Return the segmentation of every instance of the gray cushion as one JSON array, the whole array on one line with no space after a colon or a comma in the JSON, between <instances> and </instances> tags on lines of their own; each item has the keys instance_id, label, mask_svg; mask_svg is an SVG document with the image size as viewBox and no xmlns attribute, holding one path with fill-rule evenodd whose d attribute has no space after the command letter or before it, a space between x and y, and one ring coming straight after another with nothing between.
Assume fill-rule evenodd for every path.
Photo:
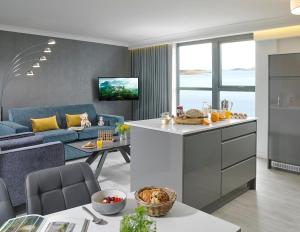
<instances>
[{"instance_id":1,"label":"gray cushion","mask_svg":"<svg viewBox=\"0 0 300 232\"><path fill-rule=\"evenodd\" d=\"M39 214L44 215L75 207L90 203L92 194L100 190L99 185L92 171L87 163L76 163L69 165L43 170L29 174L26 179L27 210L27 214Z\"/></svg>"},{"instance_id":2,"label":"gray cushion","mask_svg":"<svg viewBox=\"0 0 300 232\"><path fill-rule=\"evenodd\" d=\"M79 140L90 139L99 137L98 136L99 129L100 130L113 130L114 132L115 127L113 126L105 126L101 127L97 126L92 126L87 128L86 128L83 130L79 132L78 131L78 136Z\"/></svg>"},{"instance_id":3,"label":"gray cushion","mask_svg":"<svg viewBox=\"0 0 300 232\"><path fill-rule=\"evenodd\" d=\"M69 130L65 129L56 129L58 130L53 130L41 132L38 132L35 134L43 136L44 140L44 142L49 142L60 141L64 143L74 141L78 139L78 134L74 131Z\"/></svg>"},{"instance_id":4,"label":"gray cushion","mask_svg":"<svg viewBox=\"0 0 300 232\"><path fill-rule=\"evenodd\" d=\"M16 216L13 209L11 203L4 181L0 177L0 226L6 222L8 220Z\"/></svg>"},{"instance_id":5,"label":"gray cushion","mask_svg":"<svg viewBox=\"0 0 300 232\"><path fill-rule=\"evenodd\" d=\"M4 141L0 141L0 150L2 151L14 149L24 147L36 145L44 143L43 142L43 137L41 136L35 135L37 136L32 136L21 138L17 138Z\"/></svg>"}]
</instances>

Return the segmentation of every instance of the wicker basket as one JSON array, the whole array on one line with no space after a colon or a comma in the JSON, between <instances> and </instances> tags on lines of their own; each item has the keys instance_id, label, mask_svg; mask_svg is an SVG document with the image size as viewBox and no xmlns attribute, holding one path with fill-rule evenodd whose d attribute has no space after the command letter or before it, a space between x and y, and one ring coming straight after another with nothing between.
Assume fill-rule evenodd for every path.
<instances>
[{"instance_id":1,"label":"wicker basket","mask_svg":"<svg viewBox=\"0 0 300 232\"><path fill-rule=\"evenodd\" d=\"M135 199L136 199L139 206L144 206L147 212L147 215L154 217L158 217L166 215L172 207L175 201L177 196L175 192L175 191L172 190L168 188L152 187L145 187L135 192ZM145 202L141 199L140 200L139 193L142 192L144 190L151 189L155 189L160 189L166 192L169 196L170 201L160 204L153 204Z\"/></svg>"}]
</instances>

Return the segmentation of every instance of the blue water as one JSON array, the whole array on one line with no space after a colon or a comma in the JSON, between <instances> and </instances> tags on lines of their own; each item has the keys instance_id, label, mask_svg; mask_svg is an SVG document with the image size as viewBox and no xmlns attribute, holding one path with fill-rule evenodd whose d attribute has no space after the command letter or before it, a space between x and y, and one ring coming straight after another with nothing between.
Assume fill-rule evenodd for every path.
<instances>
[{"instance_id":1,"label":"blue water","mask_svg":"<svg viewBox=\"0 0 300 232\"><path fill-rule=\"evenodd\" d=\"M220 100L226 99L232 101L233 103L232 111L246 113L250 116L255 116L255 93L251 92L235 92L222 91L220 94ZM222 85L227 86L255 86L255 70L227 70L222 73ZM212 96L211 91L202 91L180 90L180 104L183 105L184 109L195 108L202 108L203 102L205 101L212 105ZM198 75L180 75L180 87L212 87L212 78L211 73L205 73Z\"/></svg>"}]
</instances>

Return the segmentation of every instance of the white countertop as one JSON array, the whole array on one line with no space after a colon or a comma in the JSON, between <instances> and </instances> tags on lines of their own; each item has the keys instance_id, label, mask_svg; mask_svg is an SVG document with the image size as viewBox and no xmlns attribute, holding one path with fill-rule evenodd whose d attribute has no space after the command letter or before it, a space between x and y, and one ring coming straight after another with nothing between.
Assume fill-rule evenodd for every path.
<instances>
[{"instance_id":1,"label":"white countertop","mask_svg":"<svg viewBox=\"0 0 300 232\"><path fill-rule=\"evenodd\" d=\"M230 119L213 123L209 125L191 125L173 124L169 123L168 125L162 125L160 119L154 119L135 121L130 121L124 123L126 124L135 127L137 127L154 130L182 135L190 134L198 132L206 131L219 128L230 126L243 123L257 120L258 119L253 117L249 117L246 119Z\"/></svg>"},{"instance_id":2,"label":"white countertop","mask_svg":"<svg viewBox=\"0 0 300 232\"><path fill-rule=\"evenodd\" d=\"M229 222L223 220L216 217L203 212L181 203L175 202L174 206L166 216L157 218L152 218L156 223L157 227L157 231L162 232L170 232L168 231L177 232L187 231L208 232L239 232L241 231L239 227ZM116 232L121 230L119 228L121 219L124 214L132 214L136 205L133 193L128 194L127 204L124 210L119 214L111 216L105 216L101 215L92 209L91 204L85 206L89 208L89 209L99 217L104 219L109 223L106 225L97 225L91 221L87 232ZM82 221L86 218L90 220L93 218L85 212L80 206L75 208L48 215L46 217L52 220L60 220L60 221L72 219Z\"/></svg>"}]
</instances>

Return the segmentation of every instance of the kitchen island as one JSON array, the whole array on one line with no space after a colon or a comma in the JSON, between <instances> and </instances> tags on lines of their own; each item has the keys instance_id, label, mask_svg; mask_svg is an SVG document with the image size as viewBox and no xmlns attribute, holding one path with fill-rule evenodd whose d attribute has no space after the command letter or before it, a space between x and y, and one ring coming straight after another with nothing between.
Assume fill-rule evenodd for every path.
<instances>
[{"instance_id":1,"label":"kitchen island","mask_svg":"<svg viewBox=\"0 0 300 232\"><path fill-rule=\"evenodd\" d=\"M217 122L210 125L180 125L176 124L162 125L160 119L156 119L126 122L131 128L130 136L131 138L131 190L133 191L145 186L165 186L174 189L177 193L177 200L194 207L209 212L213 211L229 200L237 196L248 189L255 189L256 171L256 118L249 118L247 119L233 119Z\"/></svg>"}]
</instances>

